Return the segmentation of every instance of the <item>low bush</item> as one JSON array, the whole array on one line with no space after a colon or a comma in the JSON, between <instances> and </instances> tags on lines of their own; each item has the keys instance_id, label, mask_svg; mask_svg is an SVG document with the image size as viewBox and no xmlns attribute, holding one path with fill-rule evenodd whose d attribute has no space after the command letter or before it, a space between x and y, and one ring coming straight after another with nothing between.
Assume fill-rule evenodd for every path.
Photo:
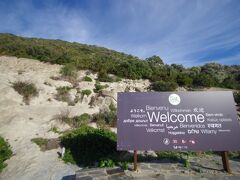
<instances>
[{"instance_id":1,"label":"low bush","mask_svg":"<svg viewBox=\"0 0 240 180\"><path fill-rule=\"evenodd\" d=\"M66 102L70 104L71 102L69 92L71 88L72 87L64 86L63 87L59 87L55 90L57 90L57 95L56 93L55 98L56 100Z\"/></svg>"},{"instance_id":2,"label":"low bush","mask_svg":"<svg viewBox=\"0 0 240 180\"><path fill-rule=\"evenodd\" d=\"M67 124L71 127L73 128L77 128L79 127L87 124L90 123L91 119L91 116L89 114L85 113L79 116L70 117L70 111L66 110L65 111L61 111L61 113L55 116L53 119L60 120L58 121L63 122Z\"/></svg>"},{"instance_id":3,"label":"low bush","mask_svg":"<svg viewBox=\"0 0 240 180\"><path fill-rule=\"evenodd\" d=\"M117 123L117 116L116 111L111 111L109 112L100 112L96 114L93 115L93 121L96 122L99 127L106 127L104 126L116 127Z\"/></svg>"},{"instance_id":4,"label":"low bush","mask_svg":"<svg viewBox=\"0 0 240 180\"><path fill-rule=\"evenodd\" d=\"M95 86L94 92L97 93L101 92L103 89L108 87L108 85L102 85L98 83L96 83Z\"/></svg>"},{"instance_id":5,"label":"low bush","mask_svg":"<svg viewBox=\"0 0 240 180\"><path fill-rule=\"evenodd\" d=\"M19 81L12 83L12 86L14 89L16 91L21 95L23 96L23 100L25 103L25 104L29 105L30 101L31 98L38 95L38 91L35 85L35 84L27 82Z\"/></svg>"},{"instance_id":6,"label":"low bush","mask_svg":"<svg viewBox=\"0 0 240 180\"><path fill-rule=\"evenodd\" d=\"M92 80L89 76L85 76L83 79L83 81L92 82Z\"/></svg>"},{"instance_id":7,"label":"low bush","mask_svg":"<svg viewBox=\"0 0 240 180\"><path fill-rule=\"evenodd\" d=\"M115 165L114 161L110 159L105 159L107 160L101 160L99 164L99 167L104 168L114 167Z\"/></svg>"},{"instance_id":8,"label":"low bush","mask_svg":"<svg viewBox=\"0 0 240 180\"><path fill-rule=\"evenodd\" d=\"M86 90L82 90L81 92L82 96L86 95L87 97L93 92L91 90L87 89Z\"/></svg>"},{"instance_id":9,"label":"low bush","mask_svg":"<svg viewBox=\"0 0 240 180\"><path fill-rule=\"evenodd\" d=\"M151 90L158 91L175 91L178 86L177 83L173 82L168 82L160 81L156 81L158 82L153 82L150 87Z\"/></svg>"},{"instance_id":10,"label":"low bush","mask_svg":"<svg viewBox=\"0 0 240 180\"><path fill-rule=\"evenodd\" d=\"M109 106L109 110L112 111L116 111L117 109L112 101L111 104Z\"/></svg>"},{"instance_id":11,"label":"low bush","mask_svg":"<svg viewBox=\"0 0 240 180\"><path fill-rule=\"evenodd\" d=\"M105 159L109 159L116 160L118 156L118 152L116 150L116 134L108 130L104 129L97 129L90 127L84 126L79 128L65 134L61 137L61 141L63 146L66 148L66 152L63 158L64 161L67 162L74 163L79 165L88 166L94 165L97 161L98 163L102 160Z\"/></svg>"},{"instance_id":12,"label":"low bush","mask_svg":"<svg viewBox=\"0 0 240 180\"><path fill-rule=\"evenodd\" d=\"M0 173L3 169L4 168L8 165L4 162L12 156L12 151L10 146L8 142L4 140L5 139L0 136Z\"/></svg>"},{"instance_id":13,"label":"low bush","mask_svg":"<svg viewBox=\"0 0 240 180\"><path fill-rule=\"evenodd\" d=\"M66 65L62 67L60 73L65 77L71 77L76 78L77 74L77 70L75 66L73 65L75 64L66 64Z\"/></svg>"},{"instance_id":14,"label":"low bush","mask_svg":"<svg viewBox=\"0 0 240 180\"><path fill-rule=\"evenodd\" d=\"M79 116L76 116L72 118L72 126L76 128L81 127L79 126L88 125L86 124L90 123L91 119L91 116L87 113L85 113Z\"/></svg>"},{"instance_id":15,"label":"low bush","mask_svg":"<svg viewBox=\"0 0 240 180\"><path fill-rule=\"evenodd\" d=\"M156 153L158 158L161 159L167 159L177 161L182 161L182 157L181 153L176 152L164 151L157 151Z\"/></svg>"},{"instance_id":16,"label":"low bush","mask_svg":"<svg viewBox=\"0 0 240 180\"><path fill-rule=\"evenodd\" d=\"M125 161L123 162L119 162L118 165L124 170L128 170L129 166L129 162Z\"/></svg>"},{"instance_id":17,"label":"low bush","mask_svg":"<svg viewBox=\"0 0 240 180\"><path fill-rule=\"evenodd\" d=\"M233 96L234 94L234 99L237 104L240 105L240 92L234 92Z\"/></svg>"},{"instance_id":18,"label":"low bush","mask_svg":"<svg viewBox=\"0 0 240 180\"><path fill-rule=\"evenodd\" d=\"M101 82L113 82L114 80L114 78L110 76L105 72L99 72L98 75L98 80Z\"/></svg>"},{"instance_id":19,"label":"low bush","mask_svg":"<svg viewBox=\"0 0 240 180\"><path fill-rule=\"evenodd\" d=\"M50 131L55 133L60 134L62 133L58 128L54 126L55 127L51 127L49 130L49 133Z\"/></svg>"}]
</instances>

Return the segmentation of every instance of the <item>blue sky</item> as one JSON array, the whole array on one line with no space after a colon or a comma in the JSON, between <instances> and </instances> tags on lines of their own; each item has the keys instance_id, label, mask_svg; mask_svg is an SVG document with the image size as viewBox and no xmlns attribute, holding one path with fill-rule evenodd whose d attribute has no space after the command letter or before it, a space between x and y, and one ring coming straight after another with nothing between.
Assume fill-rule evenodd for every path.
<instances>
[{"instance_id":1,"label":"blue sky","mask_svg":"<svg viewBox=\"0 0 240 180\"><path fill-rule=\"evenodd\" d=\"M167 63L173 63L182 64L186 66L200 65L209 62L217 62L225 64L240 64L240 0L57 0L37 0L33 1L27 0L0 0L0 32L6 32L29 37L36 37L58 39L102 46L119 51L135 55L143 59L153 55L158 55Z\"/></svg>"}]
</instances>

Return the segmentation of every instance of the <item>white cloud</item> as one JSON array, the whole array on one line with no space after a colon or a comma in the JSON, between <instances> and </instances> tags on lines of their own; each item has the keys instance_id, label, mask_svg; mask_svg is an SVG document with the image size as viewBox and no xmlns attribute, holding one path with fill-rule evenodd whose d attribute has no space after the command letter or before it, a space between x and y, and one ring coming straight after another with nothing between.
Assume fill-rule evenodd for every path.
<instances>
[{"instance_id":1,"label":"white cloud","mask_svg":"<svg viewBox=\"0 0 240 180\"><path fill-rule=\"evenodd\" d=\"M49 38L60 39L90 44L96 44L135 55L145 58L155 54L159 56L168 63L178 63L186 65L195 65L212 60L211 57L217 57L220 52L224 57L219 57L219 62L239 64L239 55L230 52L230 49L240 45L240 18L240 5L238 0L233 1L229 0L220 1L216 0L207 1L197 0L176 0L178 1L158 0L134 0L126 1L110 1L107 7L100 6L99 2L95 4L91 4L91 8L84 10L78 7L69 7L59 1L47 1L42 9L37 7L30 1L18 1L7 10L3 9L0 13L1 24L0 31L5 32L12 32L20 35Z\"/></svg>"}]
</instances>

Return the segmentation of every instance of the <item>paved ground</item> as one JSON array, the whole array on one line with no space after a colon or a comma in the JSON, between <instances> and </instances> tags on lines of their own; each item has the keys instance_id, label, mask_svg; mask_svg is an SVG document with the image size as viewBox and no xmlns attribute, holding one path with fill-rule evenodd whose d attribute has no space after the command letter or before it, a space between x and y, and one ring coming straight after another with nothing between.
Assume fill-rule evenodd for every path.
<instances>
[{"instance_id":1,"label":"paved ground","mask_svg":"<svg viewBox=\"0 0 240 180\"><path fill-rule=\"evenodd\" d=\"M190 165L186 168L184 164L176 162L171 162L168 160L156 161L141 163L138 164L138 170L139 171L135 172L131 170L132 164L129 165L129 170L124 171L119 168L113 168L109 169L97 168L83 169L76 172L76 176L72 176L72 179L81 180L116 180L120 179L124 180L133 179L152 180L150 179L165 180L189 180L194 179L192 180L198 179L205 180L209 179L210 180L240 180L240 159L230 160L230 164L232 172L232 174L229 174L223 171L222 162L220 156L205 156L203 157L190 157L189 159ZM68 180L68 178L64 179L64 180Z\"/></svg>"}]
</instances>

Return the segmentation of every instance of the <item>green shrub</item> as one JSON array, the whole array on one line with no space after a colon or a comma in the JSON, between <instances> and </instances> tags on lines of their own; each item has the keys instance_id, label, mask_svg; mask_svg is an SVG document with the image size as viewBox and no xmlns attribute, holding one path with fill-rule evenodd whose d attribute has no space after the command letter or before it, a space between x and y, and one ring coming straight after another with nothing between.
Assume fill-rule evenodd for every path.
<instances>
[{"instance_id":1,"label":"green shrub","mask_svg":"<svg viewBox=\"0 0 240 180\"><path fill-rule=\"evenodd\" d=\"M98 75L98 80L101 82L113 82L114 80L114 78L109 76L106 72L99 72Z\"/></svg>"},{"instance_id":2,"label":"green shrub","mask_svg":"<svg viewBox=\"0 0 240 180\"><path fill-rule=\"evenodd\" d=\"M62 67L60 73L65 77L71 77L76 78L77 74L77 70L75 65L73 64L69 64L71 63L67 64L66 65Z\"/></svg>"},{"instance_id":3,"label":"green shrub","mask_svg":"<svg viewBox=\"0 0 240 180\"><path fill-rule=\"evenodd\" d=\"M82 90L81 92L83 97L85 94L87 97L93 92L91 90L87 89L86 90Z\"/></svg>"},{"instance_id":4,"label":"green shrub","mask_svg":"<svg viewBox=\"0 0 240 180\"><path fill-rule=\"evenodd\" d=\"M177 87L177 83L173 82L168 82L160 81L156 81L158 82L153 82L150 87L150 89L154 90L155 91L175 91L178 86Z\"/></svg>"},{"instance_id":5,"label":"green shrub","mask_svg":"<svg viewBox=\"0 0 240 180\"><path fill-rule=\"evenodd\" d=\"M109 106L109 110L112 111L116 111L117 109L112 101L111 104Z\"/></svg>"},{"instance_id":6,"label":"green shrub","mask_svg":"<svg viewBox=\"0 0 240 180\"><path fill-rule=\"evenodd\" d=\"M35 84L27 82L17 81L19 82L14 82L12 86L14 89L16 91L21 95L23 96L23 101L27 104L29 104L31 97L37 96L38 95L38 91L35 85Z\"/></svg>"},{"instance_id":7,"label":"green shrub","mask_svg":"<svg viewBox=\"0 0 240 180\"><path fill-rule=\"evenodd\" d=\"M90 127L84 126L79 128L65 134L61 137L61 141L63 146L66 148L66 152L63 159L66 162L77 163L75 164L86 166L90 165L94 165L95 162L99 162L104 159L111 159L115 160L117 157L118 153L116 150L116 134L108 130L104 129L97 129Z\"/></svg>"},{"instance_id":8,"label":"green shrub","mask_svg":"<svg viewBox=\"0 0 240 180\"><path fill-rule=\"evenodd\" d=\"M215 63L209 63L202 66L198 66L189 68L184 67L181 65L173 64L171 65L165 64L161 58L155 55L144 60L137 57L101 47L77 43L73 43L60 40L53 40L34 38L19 37L12 34L8 34L0 33L0 55L7 55L35 59L45 62L54 63L65 65L62 69L61 73L71 81L75 81L76 70L85 69L101 73L110 73L122 78L137 79L148 79L153 82L160 81L165 81L176 82L181 86L189 86L193 78L193 86L199 86L208 87L213 86L226 87L236 89L240 89L240 66L236 65L228 66ZM109 81L108 77L101 76L99 80ZM184 77L180 75L184 73Z\"/></svg>"},{"instance_id":9,"label":"green shrub","mask_svg":"<svg viewBox=\"0 0 240 180\"><path fill-rule=\"evenodd\" d=\"M177 152L163 151L156 151L156 153L159 159L168 159L176 161L182 161L182 156L181 154Z\"/></svg>"},{"instance_id":10,"label":"green shrub","mask_svg":"<svg viewBox=\"0 0 240 180\"><path fill-rule=\"evenodd\" d=\"M184 167L189 168L190 168L191 165L188 159L184 159L183 161Z\"/></svg>"},{"instance_id":11,"label":"green shrub","mask_svg":"<svg viewBox=\"0 0 240 180\"><path fill-rule=\"evenodd\" d=\"M5 139L0 136L0 173L3 169L4 168L8 165L4 162L12 156L12 151L10 146L9 143L4 140Z\"/></svg>"},{"instance_id":12,"label":"green shrub","mask_svg":"<svg viewBox=\"0 0 240 180\"><path fill-rule=\"evenodd\" d=\"M114 161L110 159L105 159L107 160L101 160L99 164L99 167L104 168L114 167L115 165Z\"/></svg>"},{"instance_id":13,"label":"green shrub","mask_svg":"<svg viewBox=\"0 0 240 180\"><path fill-rule=\"evenodd\" d=\"M72 87L64 86L63 87L59 87L55 90L57 90L57 94L55 95L55 99L59 101L68 102L66 103L71 104L71 102L69 92L71 88Z\"/></svg>"},{"instance_id":14,"label":"green shrub","mask_svg":"<svg viewBox=\"0 0 240 180\"><path fill-rule=\"evenodd\" d=\"M240 105L240 92L234 92L233 96L234 94L234 99L237 104Z\"/></svg>"},{"instance_id":15,"label":"green shrub","mask_svg":"<svg viewBox=\"0 0 240 180\"><path fill-rule=\"evenodd\" d=\"M72 118L72 123L74 127L79 127L84 125L88 125L86 124L90 123L91 117L89 114L85 113L79 116L76 116Z\"/></svg>"},{"instance_id":16,"label":"green shrub","mask_svg":"<svg viewBox=\"0 0 240 180\"><path fill-rule=\"evenodd\" d=\"M107 83L106 85L102 85L98 83L96 83L95 86L94 92L97 93L101 92L103 89L108 87Z\"/></svg>"},{"instance_id":17,"label":"green shrub","mask_svg":"<svg viewBox=\"0 0 240 180\"><path fill-rule=\"evenodd\" d=\"M63 133L61 131L60 132L58 128L54 126L55 127L50 128L49 131L50 133L50 131L58 134L59 134Z\"/></svg>"},{"instance_id":18,"label":"green shrub","mask_svg":"<svg viewBox=\"0 0 240 180\"><path fill-rule=\"evenodd\" d=\"M71 127L73 128L77 128L81 126L85 125L89 123L91 119L91 116L89 114L85 113L81 114L83 115L78 116L70 117L70 111L68 110L64 110L66 111L61 111L61 113L55 116L54 119L59 120L61 122L63 122L67 124Z\"/></svg>"},{"instance_id":19,"label":"green shrub","mask_svg":"<svg viewBox=\"0 0 240 180\"><path fill-rule=\"evenodd\" d=\"M93 115L93 121L97 123L98 126L103 127L106 125L112 127L116 127L117 123L117 118L116 111L112 111L108 112L100 112L96 114Z\"/></svg>"},{"instance_id":20,"label":"green shrub","mask_svg":"<svg viewBox=\"0 0 240 180\"><path fill-rule=\"evenodd\" d=\"M187 86L187 87L192 85L193 79L186 74L179 74L176 79L178 85L181 86Z\"/></svg>"},{"instance_id":21,"label":"green shrub","mask_svg":"<svg viewBox=\"0 0 240 180\"><path fill-rule=\"evenodd\" d=\"M124 170L128 170L129 166L129 163L126 161L122 162L119 162L118 165Z\"/></svg>"},{"instance_id":22,"label":"green shrub","mask_svg":"<svg viewBox=\"0 0 240 180\"><path fill-rule=\"evenodd\" d=\"M211 87L215 85L215 83L214 79L212 79L210 75L206 74L201 74L197 76L196 76L193 81L193 83L195 86L206 87Z\"/></svg>"},{"instance_id":23,"label":"green shrub","mask_svg":"<svg viewBox=\"0 0 240 180\"><path fill-rule=\"evenodd\" d=\"M83 79L83 81L92 82L92 80L89 76L85 76Z\"/></svg>"}]
</instances>

